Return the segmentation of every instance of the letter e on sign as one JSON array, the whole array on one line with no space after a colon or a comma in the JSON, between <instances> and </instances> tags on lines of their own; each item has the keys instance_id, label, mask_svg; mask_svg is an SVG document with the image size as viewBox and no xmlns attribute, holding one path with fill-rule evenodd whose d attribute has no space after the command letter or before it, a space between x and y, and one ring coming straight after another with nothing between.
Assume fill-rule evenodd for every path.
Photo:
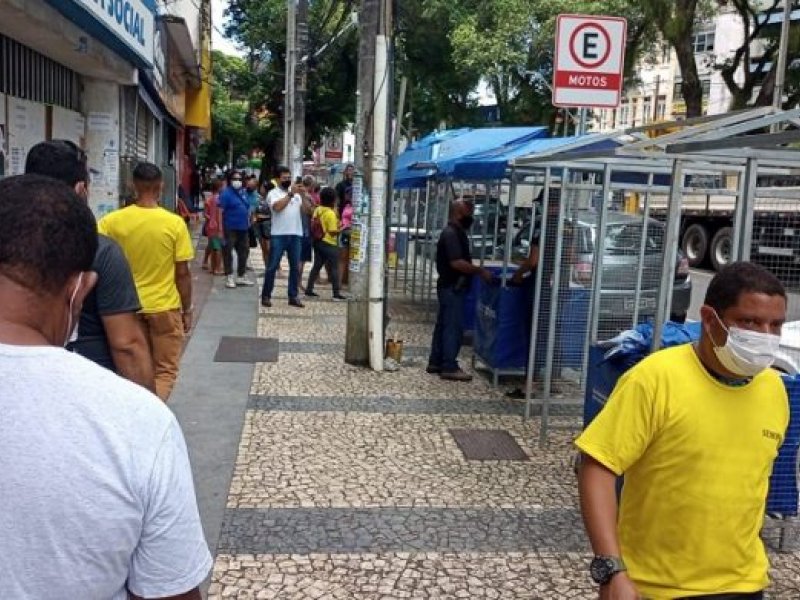
<instances>
[{"instance_id":1,"label":"letter e on sign","mask_svg":"<svg viewBox=\"0 0 800 600\"><path fill-rule=\"evenodd\" d=\"M557 22L555 65L553 92L553 105L561 107L614 108L619 107L622 86L627 22L622 18L614 17L579 15L559 15Z\"/></svg>"}]
</instances>

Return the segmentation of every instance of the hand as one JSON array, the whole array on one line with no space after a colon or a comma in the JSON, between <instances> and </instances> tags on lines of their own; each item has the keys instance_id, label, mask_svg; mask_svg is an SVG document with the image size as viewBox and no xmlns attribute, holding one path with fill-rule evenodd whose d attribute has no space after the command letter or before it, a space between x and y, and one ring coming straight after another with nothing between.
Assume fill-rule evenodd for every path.
<instances>
[{"instance_id":1,"label":"hand","mask_svg":"<svg viewBox=\"0 0 800 600\"><path fill-rule=\"evenodd\" d=\"M516 270L518 271L515 271L511 279L511 283L514 285L518 285L522 284L524 277L524 273L520 270Z\"/></svg>"},{"instance_id":2,"label":"hand","mask_svg":"<svg viewBox=\"0 0 800 600\"><path fill-rule=\"evenodd\" d=\"M625 572L621 572L614 575L609 583L600 587L600 600L640 600L641 598L633 583Z\"/></svg>"},{"instance_id":3,"label":"hand","mask_svg":"<svg viewBox=\"0 0 800 600\"><path fill-rule=\"evenodd\" d=\"M183 329L184 333L189 333L191 328L193 319L193 315L192 311L182 312Z\"/></svg>"},{"instance_id":4,"label":"hand","mask_svg":"<svg viewBox=\"0 0 800 600\"><path fill-rule=\"evenodd\" d=\"M494 278L494 274L490 271L484 268L483 268L479 270L479 275L482 280L487 283L491 283L492 282Z\"/></svg>"}]
</instances>

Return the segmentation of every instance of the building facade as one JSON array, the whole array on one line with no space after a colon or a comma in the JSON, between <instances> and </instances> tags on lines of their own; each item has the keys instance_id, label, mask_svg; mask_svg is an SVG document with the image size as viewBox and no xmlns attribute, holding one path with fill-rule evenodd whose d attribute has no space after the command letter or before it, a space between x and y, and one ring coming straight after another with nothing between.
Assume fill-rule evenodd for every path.
<instances>
[{"instance_id":1,"label":"building facade","mask_svg":"<svg viewBox=\"0 0 800 600\"><path fill-rule=\"evenodd\" d=\"M90 206L98 217L121 206L130 196L130 170L137 161L148 160L161 165L169 176L164 205L174 207L177 184L188 165L186 139L209 128L208 109L198 111L195 104L202 101L205 82L202 73L204 34L202 25L207 2L191 3L193 10L178 18L154 0L0 0L0 176L22 173L28 149L42 140L69 139L86 151L91 175Z\"/></svg>"}]
</instances>

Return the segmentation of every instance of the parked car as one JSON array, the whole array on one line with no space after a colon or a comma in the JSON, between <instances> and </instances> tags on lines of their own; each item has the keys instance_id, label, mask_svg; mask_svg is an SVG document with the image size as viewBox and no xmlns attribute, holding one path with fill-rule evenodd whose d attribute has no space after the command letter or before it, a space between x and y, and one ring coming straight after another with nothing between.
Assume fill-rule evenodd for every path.
<instances>
[{"instance_id":1,"label":"parked car","mask_svg":"<svg viewBox=\"0 0 800 600\"><path fill-rule=\"evenodd\" d=\"M601 334L614 333L631 325L636 301L636 290L640 248L643 230L642 217L621 212L609 211L607 217L603 263L601 300L599 317ZM565 223L572 232L571 250L564 253L565 267L562 271L568 278L567 284L570 289L591 288L594 268L594 252L597 241L598 215L595 211L580 211ZM646 320L655 317L660 282L664 233L664 224L654 219L649 219L648 223L639 299L639 320ZM673 320L684 321L690 305L692 288L688 262L682 251L678 248L674 271L673 289L670 313ZM516 234L512 246L512 261L524 260L529 255L530 221Z\"/></svg>"}]
</instances>

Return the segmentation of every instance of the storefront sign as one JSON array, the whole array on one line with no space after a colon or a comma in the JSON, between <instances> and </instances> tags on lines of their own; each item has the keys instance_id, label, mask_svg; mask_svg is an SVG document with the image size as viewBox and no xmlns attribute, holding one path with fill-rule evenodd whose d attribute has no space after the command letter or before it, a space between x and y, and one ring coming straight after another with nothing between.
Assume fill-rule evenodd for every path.
<instances>
[{"instance_id":1,"label":"storefront sign","mask_svg":"<svg viewBox=\"0 0 800 600\"><path fill-rule=\"evenodd\" d=\"M144 0L72 0L82 6L96 18L113 34L134 51L149 66L153 66L154 50L154 13Z\"/></svg>"}]
</instances>

